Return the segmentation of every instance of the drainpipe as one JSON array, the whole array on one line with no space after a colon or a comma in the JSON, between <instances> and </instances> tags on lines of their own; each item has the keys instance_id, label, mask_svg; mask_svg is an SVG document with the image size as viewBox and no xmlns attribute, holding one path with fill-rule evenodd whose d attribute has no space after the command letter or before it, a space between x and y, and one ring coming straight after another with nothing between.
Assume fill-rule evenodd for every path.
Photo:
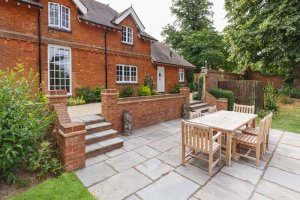
<instances>
[{"instance_id":1,"label":"drainpipe","mask_svg":"<svg viewBox=\"0 0 300 200\"><path fill-rule=\"evenodd\" d=\"M41 36L42 38L41 29L41 11L39 7L38 9L38 57L39 73L39 90L42 91L42 63L41 42Z\"/></svg>"},{"instance_id":2,"label":"drainpipe","mask_svg":"<svg viewBox=\"0 0 300 200\"><path fill-rule=\"evenodd\" d=\"M108 70L107 55L108 55L107 52L107 35L109 31L105 31L104 39L105 43L105 47L104 51L105 55L105 65L104 63L105 67L105 88L108 89Z\"/></svg>"}]
</instances>

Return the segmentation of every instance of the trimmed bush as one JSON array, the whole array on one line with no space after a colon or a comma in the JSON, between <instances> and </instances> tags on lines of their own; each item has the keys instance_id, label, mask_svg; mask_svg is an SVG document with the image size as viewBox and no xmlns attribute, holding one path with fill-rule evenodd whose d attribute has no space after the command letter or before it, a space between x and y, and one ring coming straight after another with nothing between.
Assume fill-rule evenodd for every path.
<instances>
[{"instance_id":1,"label":"trimmed bush","mask_svg":"<svg viewBox=\"0 0 300 200\"><path fill-rule=\"evenodd\" d=\"M147 85L148 86L143 85L139 88L138 95L139 96L151 96L151 90L149 86Z\"/></svg>"},{"instance_id":2,"label":"trimmed bush","mask_svg":"<svg viewBox=\"0 0 300 200\"><path fill-rule=\"evenodd\" d=\"M132 97L133 95L134 90L133 89L131 86L127 86L129 87L125 87L120 94L120 96L121 98Z\"/></svg>"},{"instance_id":3,"label":"trimmed bush","mask_svg":"<svg viewBox=\"0 0 300 200\"><path fill-rule=\"evenodd\" d=\"M198 83L197 89L198 91L197 95L197 99L194 100L202 100L203 93L204 79L203 77L200 77Z\"/></svg>"},{"instance_id":4,"label":"trimmed bush","mask_svg":"<svg viewBox=\"0 0 300 200\"><path fill-rule=\"evenodd\" d=\"M152 95L158 95L159 93L158 94L157 90L153 90L151 91Z\"/></svg>"},{"instance_id":5,"label":"trimmed bush","mask_svg":"<svg viewBox=\"0 0 300 200\"><path fill-rule=\"evenodd\" d=\"M81 97L82 96L84 101L87 103L90 103L101 102L101 92L106 88L102 86L94 88L86 87L76 88L76 95L77 97Z\"/></svg>"},{"instance_id":6,"label":"trimmed bush","mask_svg":"<svg viewBox=\"0 0 300 200\"><path fill-rule=\"evenodd\" d=\"M145 86L149 86L151 90L151 92L154 88L154 83L153 79L150 75L146 74L144 78L144 82L143 85Z\"/></svg>"},{"instance_id":7,"label":"trimmed bush","mask_svg":"<svg viewBox=\"0 0 300 200\"><path fill-rule=\"evenodd\" d=\"M23 65L17 65L17 67L10 69L4 71L0 70L0 103L1 107L0 114L0 176L4 177L9 182L15 183L17 180L16 173L18 169L28 168L28 165L32 164L29 159L31 157L37 152L40 147L40 145L44 140L44 136L55 118L55 114L49 110L47 99L44 95L38 92L38 77L30 70L29 74L25 73ZM46 173L51 170L52 164L44 171Z\"/></svg>"},{"instance_id":8,"label":"trimmed bush","mask_svg":"<svg viewBox=\"0 0 300 200\"><path fill-rule=\"evenodd\" d=\"M234 100L234 95L232 91L220 89L221 88L214 88L209 91L211 95L215 97L216 98L227 98L228 100L228 110L232 111L233 110Z\"/></svg>"},{"instance_id":9,"label":"trimmed bush","mask_svg":"<svg viewBox=\"0 0 300 200\"><path fill-rule=\"evenodd\" d=\"M181 86L178 82L173 89L171 91L172 94L176 94L180 92L180 90Z\"/></svg>"},{"instance_id":10,"label":"trimmed bush","mask_svg":"<svg viewBox=\"0 0 300 200\"><path fill-rule=\"evenodd\" d=\"M193 92L197 91L197 88L195 83L187 83L187 87L189 87L190 91Z\"/></svg>"},{"instance_id":11,"label":"trimmed bush","mask_svg":"<svg viewBox=\"0 0 300 200\"><path fill-rule=\"evenodd\" d=\"M70 106L82 105L86 103L82 96L78 97L69 97L67 101L67 105Z\"/></svg>"}]
</instances>

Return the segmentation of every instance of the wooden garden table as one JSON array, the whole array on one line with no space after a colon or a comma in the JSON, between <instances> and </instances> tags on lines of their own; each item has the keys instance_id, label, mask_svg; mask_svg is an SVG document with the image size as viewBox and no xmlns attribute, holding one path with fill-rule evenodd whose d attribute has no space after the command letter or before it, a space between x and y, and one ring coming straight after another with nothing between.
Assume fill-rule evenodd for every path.
<instances>
[{"instance_id":1,"label":"wooden garden table","mask_svg":"<svg viewBox=\"0 0 300 200\"><path fill-rule=\"evenodd\" d=\"M189 120L190 122L197 123L213 127L214 130L220 131L224 133L226 133L226 164L227 166L231 166L231 157L232 141L232 137L238 129L252 122L252 125L255 126L255 120L258 116L255 114L251 114L241 113L230 111L220 111L200 117Z\"/></svg>"}]
</instances>

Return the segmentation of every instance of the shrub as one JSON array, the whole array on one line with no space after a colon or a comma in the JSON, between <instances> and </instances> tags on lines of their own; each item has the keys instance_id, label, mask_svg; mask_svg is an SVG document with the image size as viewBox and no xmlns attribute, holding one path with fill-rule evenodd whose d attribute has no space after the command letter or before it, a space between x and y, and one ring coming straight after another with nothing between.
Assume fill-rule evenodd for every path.
<instances>
[{"instance_id":1,"label":"shrub","mask_svg":"<svg viewBox=\"0 0 300 200\"><path fill-rule=\"evenodd\" d=\"M195 100L199 100L199 96L197 95L199 95L198 91L197 93L193 93L192 97L194 101Z\"/></svg>"},{"instance_id":2,"label":"shrub","mask_svg":"<svg viewBox=\"0 0 300 200\"><path fill-rule=\"evenodd\" d=\"M287 104L292 104L294 102L293 99L292 100L289 96L283 95L280 94L277 99L278 99L278 101L282 104L286 105Z\"/></svg>"},{"instance_id":3,"label":"shrub","mask_svg":"<svg viewBox=\"0 0 300 200\"><path fill-rule=\"evenodd\" d=\"M81 97L81 95L86 102L86 103L90 103L101 102L101 93L104 88L103 86L94 88L86 87L76 88L76 95L77 97Z\"/></svg>"},{"instance_id":4,"label":"shrub","mask_svg":"<svg viewBox=\"0 0 300 200\"><path fill-rule=\"evenodd\" d=\"M144 78L144 82L143 85L145 86L149 86L151 90L151 92L154 88L154 83L153 79L150 75L146 74Z\"/></svg>"},{"instance_id":5,"label":"shrub","mask_svg":"<svg viewBox=\"0 0 300 200\"><path fill-rule=\"evenodd\" d=\"M197 91L198 89L197 98L196 100L202 100L203 92L204 78L202 77L200 77L198 82Z\"/></svg>"},{"instance_id":6,"label":"shrub","mask_svg":"<svg viewBox=\"0 0 300 200\"><path fill-rule=\"evenodd\" d=\"M86 103L82 96L78 97L80 96L76 97L72 97L68 98L67 103L68 106L71 106L82 105Z\"/></svg>"},{"instance_id":7,"label":"shrub","mask_svg":"<svg viewBox=\"0 0 300 200\"><path fill-rule=\"evenodd\" d=\"M28 165L28 169L33 172L37 172L39 177L43 177L47 174L50 173L55 176L60 175L61 171L62 173L63 165L58 161L57 157L58 153L53 150L54 149L51 144L51 143L47 141L43 141L39 146L38 150L32 153L30 157L29 156L27 161Z\"/></svg>"},{"instance_id":8,"label":"shrub","mask_svg":"<svg viewBox=\"0 0 300 200\"><path fill-rule=\"evenodd\" d=\"M139 96L151 96L151 90L149 86L147 85L148 86L143 85L139 88L138 95Z\"/></svg>"},{"instance_id":9,"label":"shrub","mask_svg":"<svg viewBox=\"0 0 300 200\"><path fill-rule=\"evenodd\" d=\"M186 79L187 83L194 83L194 71L192 70L186 70L185 76L186 74Z\"/></svg>"},{"instance_id":10,"label":"shrub","mask_svg":"<svg viewBox=\"0 0 300 200\"><path fill-rule=\"evenodd\" d=\"M25 76L23 65L17 65L17 67L3 71L0 70L0 103L1 107L0 114L0 176L3 176L9 182L15 183L17 179L16 175L16 171L22 167L24 167L24 162L39 149L39 145L43 139L45 133L49 128L50 124L55 120L55 114L49 110L46 99L42 94L38 92L37 76L33 74L32 70L30 70L29 74Z\"/></svg>"},{"instance_id":11,"label":"shrub","mask_svg":"<svg viewBox=\"0 0 300 200\"><path fill-rule=\"evenodd\" d=\"M279 108L277 104L276 99L277 96L276 91L272 85L268 84L264 89L264 100L265 108L270 111L276 112L280 109Z\"/></svg>"},{"instance_id":12,"label":"shrub","mask_svg":"<svg viewBox=\"0 0 300 200\"><path fill-rule=\"evenodd\" d=\"M279 94L288 96L292 98L295 98L300 99L300 88L296 88L291 85L285 85L281 87L278 92L279 92Z\"/></svg>"},{"instance_id":13,"label":"shrub","mask_svg":"<svg viewBox=\"0 0 300 200\"><path fill-rule=\"evenodd\" d=\"M187 88L188 86L191 92L197 91L197 88L195 83L187 83Z\"/></svg>"},{"instance_id":14,"label":"shrub","mask_svg":"<svg viewBox=\"0 0 300 200\"><path fill-rule=\"evenodd\" d=\"M214 88L209 91L211 95L212 95L217 98L227 98L228 100L228 110L233 110L234 100L234 95L232 91L220 89L221 88Z\"/></svg>"},{"instance_id":15,"label":"shrub","mask_svg":"<svg viewBox=\"0 0 300 200\"><path fill-rule=\"evenodd\" d=\"M262 119L263 118L269 114L270 114L270 111L262 109L260 111L259 108L256 112L256 113L258 116L258 117Z\"/></svg>"},{"instance_id":16,"label":"shrub","mask_svg":"<svg viewBox=\"0 0 300 200\"><path fill-rule=\"evenodd\" d=\"M132 87L128 86L129 87L125 87L120 94L121 99L122 98L131 97L133 96L133 94L134 91Z\"/></svg>"},{"instance_id":17,"label":"shrub","mask_svg":"<svg viewBox=\"0 0 300 200\"><path fill-rule=\"evenodd\" d=\"M180 92L180 88L181 86L178 82L173 89L171 91L172 94L175 94Z\"/></svg>"},{"instance_id":18,"label":"shrub","mask_svg":"<svg viewBox=\"0 0 300 200\"><path fill-rule=\"evenodd\" d=\"M157 90L152 90L151 93L153 95L158 95L159 93L158 94Z\"/></svg>"}]
</instances>

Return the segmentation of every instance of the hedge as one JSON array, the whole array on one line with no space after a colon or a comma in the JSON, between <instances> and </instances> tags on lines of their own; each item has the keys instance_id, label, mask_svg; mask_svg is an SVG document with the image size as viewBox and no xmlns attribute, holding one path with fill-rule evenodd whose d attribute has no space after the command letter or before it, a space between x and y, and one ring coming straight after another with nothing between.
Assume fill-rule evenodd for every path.
<instances>
[{"instance_id":1,"label":"hedge","mask_svg":"<svg viewBox=\"0 0 300 200\"><path fill-rule=\"evenodd\" d=\"M234 100L234 95L232 91L220 89L221 88L214 88L209 91L211 95L212 95L217 98L227 98L228 100L228 110L232 111L233 110Z\"/></svg>"}]
</instances>

